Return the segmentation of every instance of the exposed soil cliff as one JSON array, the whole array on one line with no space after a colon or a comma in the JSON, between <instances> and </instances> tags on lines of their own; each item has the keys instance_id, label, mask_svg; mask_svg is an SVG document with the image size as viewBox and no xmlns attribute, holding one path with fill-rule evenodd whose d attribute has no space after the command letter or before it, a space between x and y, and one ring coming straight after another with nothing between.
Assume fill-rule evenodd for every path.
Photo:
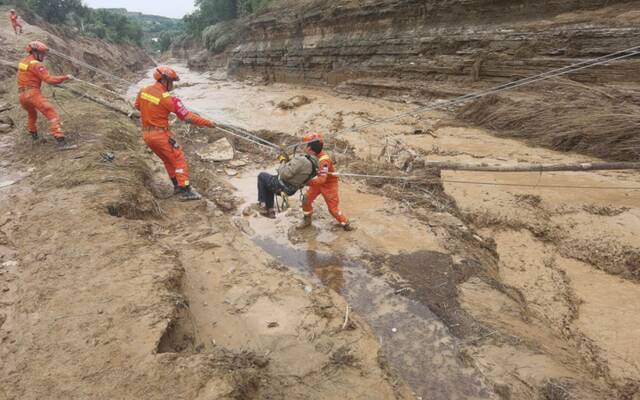
<instances>
[{"instance_id":1,"label":"exposed soil cliff","mask_svg":"<svg viewBox=\"0 0 640 400\"><path fill-rule=\"evenodd\" d=\"M477 90L633 47L638 45L640 14L636 2L595 0L587 1L404 1L378 0L374 1L306 2L280 2L272 9L226 30L234 31L235 39L225 52L215 55L203 50L179 54L190 55L190 66L209 69L225 68L235 77L259 77L268 82L280 81L332 86L341 93L390 98L397 101L424 104L467 94ZM540 83L499 95L490 102L482 101L460 117L466 121L498 129L503 134L512 135L560 150L576 150L603 157L627 160L636 156L632 149L640 102L638 94L640 60L636 57L583 70L566 76L571 80L561 79ZM602 126L614 126L615 132L606 139L598 135ZM597 117L599 123L581 117L585 115ZM549 97L554 99L556 106L549 110Z\"/></svg>"}]
</instances>

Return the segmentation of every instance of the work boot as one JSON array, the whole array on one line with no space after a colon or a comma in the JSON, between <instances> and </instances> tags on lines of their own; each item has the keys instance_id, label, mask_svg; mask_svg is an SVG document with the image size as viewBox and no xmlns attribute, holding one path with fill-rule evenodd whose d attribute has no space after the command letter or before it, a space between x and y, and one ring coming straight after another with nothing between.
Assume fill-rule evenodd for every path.
<instances>
[{"instance_id":1,"label":"work boot","mask_svg":"<svg viewBox=\"0 0 640 400\"><path fill-rule=\"evenodd\" d=\"M261 208L259 212L261 215L267 218L272 219L276 219L276 212L274 208Z\"/></svg>"},{"instance_id":2,"label":"work boot","mask_svg":"<svg viewBox=\"0 0 640 400\"><path fill-rule=\"evenodd\" d=\"M31 133L31 137L33 142L37 142L40 139L38 134L36 131L35 133Z\"/></svg>"},{"instance_id":3,"label":"work boot","mask_svg":"<svg viewBox=\"0 0 640 400\"><path fill-rule=\"evenodd\" d=\"M296 229L301 230L305 229L311 226L312 224L312 216L310 215L304 215L303 221L298 225L297 224Z\"/></svg>"},{"instance_id":4,"label":"work boot","mask_svg":"<svg viewBox=\"0 0 640 400\"><path fill-rule=\"evenodd\" d=\"M354 231L357 229L349 222L348 222L344 224L341 224L341 226L344 230L348 232Z\"/></svg>"},{"instance_id":5,"label":"work boot","mask_svg":"<svg viewBox=\"0 0 640 400\"><path fill-rule=\"evenodd\" d=\"M56 140L58 147L59 150L63 151L68 150L75 149L78 147L75 145L68 143L64 137L57 137Z\"/></svg>"},{"instance_id":6,"label":"work boot","mask_svg":"<svg viewBox=\"0 0 640 400\"><path fill-rule=\"evenodd\" d=\"M179 189L179 200L182 201L189 201L200 200L201 198L200 194L198 194L195 190L190 187L192 186L187 186Z\"/></svg>"},{"instance_id":7,"label":"work boot","mask_svg":"<svg viewBox=\"0 0 640 400\"><path fill-rule=\"evenodd\" d=\"M176 178L174 177L175 178L171 178L171 180L173 184L173 195L176 195L180 193L181 189L178 182Z\"/></svg>"}]
</instances>

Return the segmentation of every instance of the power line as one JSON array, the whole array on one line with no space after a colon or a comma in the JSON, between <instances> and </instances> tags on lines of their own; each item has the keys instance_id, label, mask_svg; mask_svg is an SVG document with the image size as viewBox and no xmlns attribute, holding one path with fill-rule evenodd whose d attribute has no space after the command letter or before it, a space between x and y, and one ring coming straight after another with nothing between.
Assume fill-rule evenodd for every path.
<instances>
[{"instance_id":1,"label":"power line","mask_svg":"<svg viewBox=\"0 0 640 400\"><path fill-rule=\"evenodd\" d=\"M351 128L342 130L335 133L337 135L351 132L363 129L369 127L395 121L405 117L423 113L429 111L451 106L504 91L513 89L544 80L576 72L585 69L634 56L640 54L640 45L596 58L577 63L564 67L552 70L536 75L500 85L492 88L472 93L439 103L418 108L412 111L406 112Z\"/></svg>"}]
</instances>

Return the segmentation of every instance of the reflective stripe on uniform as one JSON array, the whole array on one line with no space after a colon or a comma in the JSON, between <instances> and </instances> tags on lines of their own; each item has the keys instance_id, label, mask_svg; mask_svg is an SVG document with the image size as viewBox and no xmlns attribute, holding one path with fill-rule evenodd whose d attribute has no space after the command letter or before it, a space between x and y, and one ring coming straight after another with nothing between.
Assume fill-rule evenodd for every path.
<instances>
[{"instance_id":1,"label":"reflective stripe on uniform","mask_svg":"<svg viewBox=\"0 0 640 400\"><path fill-rule=\"evenodd\" d=\"M170 96L170 93L169 92L165 92L162 94L163 98L166 98Z\"/></svg>"},{"instance_id":2,"label":"reflective stripe on uniform","mask_svg":"<svg viewBox=\"0 0 640 400\"><path fill-rule=\"evenodd\" d=\"M331 158L327 155L325 155L321 157L320 156L319 161L331 160L329 159Z\"/></svg>"},{"instance_id":3,"label":"reflective stripe on uniform","mask_svg":"<svg viewBox=\"0 0 640 400\"><path fill-rule=\"evenodd\" d=\"M184 169L176 169L175 172L178 173L184 173Z\"/></svg>"},{"instance_id":4,"label":"reflective stripe on uniform","mask_svg":"<svg viewBox=\"0 0 640 400\"><path fill-rule=\"evenodd\" d=\"M29 66L28 65L23 63L19 63L19 70L22 71L27 71Z\"/></svg>"},{"instance_id":5,"label":"reflective stripe on uniform","mask_svg":"<svg viewBox=\"0 0 640 400\"><path fill-rule=\"evenodd\" d=\"M146 100L156 105L159 105L161 100L159 99L161 98L156 97L144 92L142 92L141 95L141 99Z\"/></svg>"}]
</instances>

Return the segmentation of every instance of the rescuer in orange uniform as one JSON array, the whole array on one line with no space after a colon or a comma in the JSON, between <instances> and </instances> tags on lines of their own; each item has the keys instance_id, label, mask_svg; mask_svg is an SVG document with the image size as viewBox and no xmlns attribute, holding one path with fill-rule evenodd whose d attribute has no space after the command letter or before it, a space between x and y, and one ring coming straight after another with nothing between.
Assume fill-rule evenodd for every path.
<instances>
[{"instance_id":1,"label":"rescuer in orange uniform","mask_svg":"<svg viewBox=\"0 0 640 400\"><path fill-rule=\"evenodd\" d=\"M41 86L43 81L52 85L56 85L71 79L71 75L59 76L51 76L46 68L42 63L48 51L48 47L43 43L38 41L34 41L29 43L26 49L30 55L24 59L19 64L17 78L18 88L20 95L20 103L28 114L28 129L34 141L38 140L37 119L37 113L40 112L46 117L49 122L50 133L54 136L58 144L61 149L68 149L76 147L68 144L66 141L58 113L44 97L41 92Z\"/></svg>"},{"instance_id":2,"label":"rescuer in orange uniform","mask_svg":"<svg viewBox=\"0 0 640 400\"><path fill-rule=\"evenodd\" d=\"M144 141L155 154L162 160L174 186L174 194L178 194L181 201L200 200L200 196L191 186L189 180L189 171L182 148L177 143L169 127L169 114L174 113L179 119L201 127L214 127L215 123L187 110L181 100L169 93L173 88L175 82L179 81L179 76L172 68L160 66L154 72L155 84L144 88L139 93L134 106L141 112L142 129L144 133Z\"/></svg>"},{"instance_id":3,"label":"rescuer in orange uniform","mask_svg":"<svg viewBox=\"0 0 640 400\"><path fill-rule=\"evenodd\" d=\"M19 33L22 34L23 32L23 28L19 21L18 16L15 10L11 8L10 12L9 17L13 28L16 35Z\"/></svg>"},{"instance_id":4,"label":"rescuer in orange uniform","mask_svg":"<svg viewBox=\"0 0 640 400\"><path fill-rule=\"evenodd\" d=\"M336 219L345 230L350 231L354 229L347 217L339 210L339 179L331 174L335 172L335 168L329 155L323 150L324 142L323 136L319 133L312 133L304 136L303 142L307 144L306 150L314 155L318 158L319 163L317 176L308 182L309 189L307 191L303 203L304 219L297 229L303 229L309 227L312 223L313 203L318 196L322 195L332 216Z\"/></svg>"}]
</instances>

